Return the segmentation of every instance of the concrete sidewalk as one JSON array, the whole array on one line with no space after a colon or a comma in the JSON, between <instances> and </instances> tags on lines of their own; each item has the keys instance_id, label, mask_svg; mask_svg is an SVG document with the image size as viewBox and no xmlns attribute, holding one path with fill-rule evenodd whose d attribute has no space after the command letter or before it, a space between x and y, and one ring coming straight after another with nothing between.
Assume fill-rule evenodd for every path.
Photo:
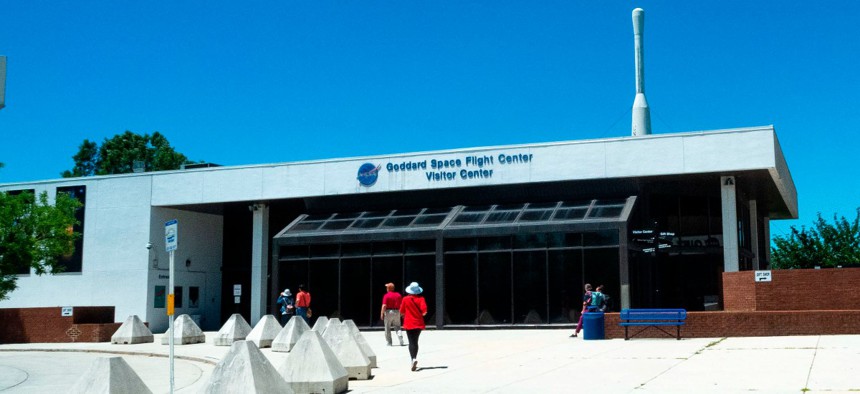
<instances>
[{"instance_id":1,"label":"concrete sidewalk","mask_svg":"<svg viewBox=\"0 0 860 394\"><path fill-rule=\"evenodd\" d=\"M419 371L411 372L407 347L386 347L382 331L363 332L377 356L379 368L373 369L373 378L365 381L350 380L350 393L490 393L552 393L593 391L602 393L730 392L787 393L832 393L860 391L860 335L772 337L666 339L647 339L586 341L581 338L569 338L569 330L454 330L426 331L420 336ZM0 345L0 391L11 393L40 393L59 392L72 385L95 358L111 355L104 352L121 354L154 393L165 393L169 389L168 347L160 344L160 335L156 335L155 344L115 345L107 343L22 344ZM229 347L211 345L214 333L207 333L207 344L176 346L176 392L196 392L205 384L218 360L225 355ZM263 349L264 353L276 367L285 361L286 354Z\"/></svg>"}]
</instances>

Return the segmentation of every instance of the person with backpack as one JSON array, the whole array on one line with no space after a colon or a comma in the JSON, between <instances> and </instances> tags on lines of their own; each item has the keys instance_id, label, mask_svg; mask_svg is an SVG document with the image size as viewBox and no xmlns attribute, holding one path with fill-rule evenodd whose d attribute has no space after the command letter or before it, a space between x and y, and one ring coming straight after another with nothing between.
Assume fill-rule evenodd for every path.
<instances>
[{"instance_id":1,"label":"person with backpack","mask_svg":"<svg viewBox=\"0 0 860 394\"><path fill-rule=\"evenodd\" d=\"M295 305L293 297L289 289L285 289L279 296L276 302L280 307L280 316L281 324L285 325L294 314L295 312Z\"/></svg>"},{"instance_id":2,"label":"person with backpack","mask_svg":"<svg viewBox=\"0 0 860 394\"><path fill-rule=\"evenodd\" d=\"M584 287L584 292L582 300L582 310L574 333L569 336L572 337L577 337L583 326L583 314L588 311L588 307L591 305L592 299L592 287L590 284L586 283Z\"/></svg>"},{"instance_id":3,"label":"person with backpack","mask_svg":"<svg viewBox=\"0 0 860 394\"><path fill-rule=\"evenodd\" d=\"M589 311L604 311L606 307L606 297L603 293L604 285L599 285L592 294L591 303Z\"/></svg>"}]
</instances>

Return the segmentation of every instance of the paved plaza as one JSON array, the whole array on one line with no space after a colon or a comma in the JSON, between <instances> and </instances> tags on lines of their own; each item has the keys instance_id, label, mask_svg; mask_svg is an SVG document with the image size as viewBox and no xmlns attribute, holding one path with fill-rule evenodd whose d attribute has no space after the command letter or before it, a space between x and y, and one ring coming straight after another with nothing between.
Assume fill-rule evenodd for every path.
<instances>
[{"instance_id":1,"label":"paved plaza","mask_svg":"<svg viewBox=\"0 0 860 394\"><path fill-rule=\"evenodd\" d=\"M589 340L568 337L570 331L554 329L518 330L429 330L420 335L419 370L411 372L407 347L387 347L381 331L362 332L377 355L379 368L374 368L372 380L349 380L349 393L568 393L572 392L619 393L670 393L674 392L721 393L839 393L860 391L860 335L673 339ZM0 393L59 393L71 386L96 358L118 354L122 356L154 393L163 393L169 390L168 346L160 345L160 335L156 334L154 344L114 345L107 343L17 344L0 345ZM176 346L175 385L178 393L192 393L204 386L219 359L227 353L229 347L212 345L214 333L207 333L207 343ZM283 363L287 354L263 349L264 353L276 367Z\"/></svg>"}]
</instances>

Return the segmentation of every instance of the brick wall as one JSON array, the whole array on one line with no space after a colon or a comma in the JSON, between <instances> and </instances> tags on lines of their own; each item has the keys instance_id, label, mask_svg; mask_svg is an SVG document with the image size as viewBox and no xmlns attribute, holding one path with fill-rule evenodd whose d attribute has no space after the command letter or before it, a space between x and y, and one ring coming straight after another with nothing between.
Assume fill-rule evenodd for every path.
<instances>
[{"instance_id":1,"label":"brick wall","mask_svg":"<svg viewBox=\"0 0 860 394\"><path fill-rule=\"evenodd\" d=\"M714 337L737 337L811 335L825 335L860 334L860 310L826 311L744 311L688 312L685 326L681 326L681 338ZM605 318L605 326L606 338L624 338L624 328L619 325L620 321L618 313L606 313ZM661 327L672 335L666 334L653 327L648 328L635 336L635 338L672 338L675 334L675 326ZM631 335L643 329L643 327L630 327L629 331Z\"/></svg>"},{"instance_id":2,"label":"brick wall","mask_svg":"<svg viewBox=\"0 0 860 394\"><path fill-rule=\"evenodd\" d=\"M686 323L681 329L681 338L703 337L772 336L860 334L860 268L832 269L772 270L772 282L754 282L754 271L722 273L724 311L708 312L688 312ZM619 325L619 313L607 313L605 317L606 338L624 338L624 328ZM672 336L650 327L635 336L639 338L668 338L675 335L675 327L661 327ZM629 327L631 335L640 331L643 327Z\"/></svg>"},{"instance_id":3,"label":"brick wall","mask_svg":"<svg viewBox=\"0 0 860 394\"><path fill-rule=\"evenodd\" d=\"M860 310L860 268L842 268L840 269L824 269L772 270L772 282L754 282L754 271L747 271L723 273L724 311L794 311L817 310Z\"/></svg>"},{"instance_id":4,"label":"brick wall","mask_svg":"<svg viewBox=\"0 0 860 394\"><path fill-rule=\"evenodd\" d=\"M122 323L114 323L114 307L74 307L73 316L65 317L61 316L61 307L31 308L16 308L0 309L0 343L67 342L107 342Z\"/></svg>"}]
</instances>

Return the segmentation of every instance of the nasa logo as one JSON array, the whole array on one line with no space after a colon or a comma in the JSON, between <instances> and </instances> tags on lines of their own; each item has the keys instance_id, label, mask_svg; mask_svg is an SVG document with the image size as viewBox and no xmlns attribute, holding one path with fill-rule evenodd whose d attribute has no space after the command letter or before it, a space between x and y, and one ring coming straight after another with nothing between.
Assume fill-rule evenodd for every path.
<instances>
[{"instance_id":1,"label":"nasa logo","mask_svg":"<svg viewBox=\"0 0 860 394\"><path fill-rule=\"evenodd\" d=\"M366 163L361 165L358 171L357 179L360 185L367 187L371 187L376 183L381 165L375 165L371 163Z\"/></svg>"}]
</instances>

